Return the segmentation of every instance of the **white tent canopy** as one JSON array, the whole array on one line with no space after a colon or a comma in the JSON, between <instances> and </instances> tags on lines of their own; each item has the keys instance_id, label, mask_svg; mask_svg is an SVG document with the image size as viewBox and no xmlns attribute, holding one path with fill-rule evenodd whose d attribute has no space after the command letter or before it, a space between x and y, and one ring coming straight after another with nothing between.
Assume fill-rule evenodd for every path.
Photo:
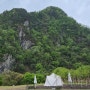
<instances>
[{"instance_id":1,"label":"white tent canopy","mask_svg":"<svg viewBox=\"0 0 90 90\"><path fill-rule=\"evenodd\" d=\"M63 86L63 82L60 76L57 75L53 73L51 75L46 77L46 80L44 86Z\"/></svg>"}]
</instances>

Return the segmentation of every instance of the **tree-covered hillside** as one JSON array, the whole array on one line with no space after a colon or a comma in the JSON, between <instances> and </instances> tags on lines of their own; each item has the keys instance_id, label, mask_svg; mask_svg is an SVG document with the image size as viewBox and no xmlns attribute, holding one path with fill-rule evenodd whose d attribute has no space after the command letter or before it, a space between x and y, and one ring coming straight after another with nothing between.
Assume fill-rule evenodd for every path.
<instances>
[{"instance_id":1,"label":"tree-covered hillside","mask_svg":"<svg viewBox=\"0 0 90 90\"><path fill-rule=\"evenodd\" d=\"M5 11L1 14L0 15L0 64L1 62L0 67L1 67L3 62L5 62L6 58L11 55L14 60L12 67L9 69L11 69L18 72L22 72L22 73L26 71L37 72L41 73L48 72L49 72L58 67L65 67L71 69L75 69L82 65L90 65L90 28L89 28L77 23L73 18L69 17L68 16L64 11L59 8L50 6L52 7L47 7L47 8L41 11L37 12L30 12L30 13L25 10L21 8L15 8L9 11Z\"/></svg>"}]
</instances>

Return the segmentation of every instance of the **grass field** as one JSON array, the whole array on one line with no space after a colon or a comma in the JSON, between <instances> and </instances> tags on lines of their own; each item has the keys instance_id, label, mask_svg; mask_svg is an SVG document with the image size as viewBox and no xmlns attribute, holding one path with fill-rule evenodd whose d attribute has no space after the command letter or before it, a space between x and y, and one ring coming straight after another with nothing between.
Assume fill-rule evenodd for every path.
<instances>
[{"instance_id":1,"label":"grass field","mask_svg":"<svg viewBox=\"0 0 90 90\"><path fill-rule=\"evenodd\" d=\"M0 90L26 90L26 85L22 85L20 86L0 86Z\"/></svg>"},{"instance_id":2,"label":"grass field","mask_svg":"<svg viewBox=\"0 0 90 90\"><path fill-rule=\"evenodd\" d=\"M23 85L19 86L0 86L0 90L27 90L26 87L26 85ZM38 90L47 90L47 89L35 89ZM36 90L34 89L28 89L31 90ZM49 89L48 90L52 90L53 89Z\"/></svg>"}]
</instances>

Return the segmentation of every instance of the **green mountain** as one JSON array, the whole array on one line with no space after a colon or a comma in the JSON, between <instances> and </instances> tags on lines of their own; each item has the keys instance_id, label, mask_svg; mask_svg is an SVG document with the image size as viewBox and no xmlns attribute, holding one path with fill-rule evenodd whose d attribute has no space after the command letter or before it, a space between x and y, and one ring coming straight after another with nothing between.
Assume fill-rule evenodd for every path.
<instances>
[{"instance_id":1,"label":"green mountain","mask_svg":"<svg viewBox=\"0 0 90 90\"><path fill-rule=\"evenodd\" d=\"M78 23L72 18L67 15L64 11L57 7L50 6L43 10L38 12L28 12L24 9L20 8L15 8L9 11L4 11L4 12L0 14L0 69L2 72L5 68L13 70L13 71L22 72L22 73L28 71L33 72L37 72L41 73L46 72L50 72L54 69L58 67L65 67L70 69L74 69L77 68L82 65L90 65L90 28L84 26Z\"/></svg>"}]
</instances>

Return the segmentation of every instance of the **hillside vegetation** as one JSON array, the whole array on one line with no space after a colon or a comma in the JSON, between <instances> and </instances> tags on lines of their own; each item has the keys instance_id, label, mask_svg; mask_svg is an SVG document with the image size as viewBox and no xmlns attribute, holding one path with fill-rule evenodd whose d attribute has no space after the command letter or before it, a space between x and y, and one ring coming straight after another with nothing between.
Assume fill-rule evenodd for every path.
<instances>
[{"instance_id":1,"label":"hillside vegetation","mask_svg":"<svg viewBox=\"0 0 90 90\"><path fill-rule=\"evenodd\" d=\"M0 63L6 62L5 61L4 57L7 53L7 55L12 55L12 56L15 60L11 68L10 69L17 72L23 73L27 71L39 73L51 72L53 70L58 67L64 67L70 69L76 69L83 65L90 65L90 28L89 28L78 23L74 19L70 17L62 10L60 8L54 7L50 6L52 7L47 7L47 8L41 11L37 12L28 12L24 9L20 8L15 8L9 11L4 11L4 12L0 14Z\"/></svg>"}]
</instances>

